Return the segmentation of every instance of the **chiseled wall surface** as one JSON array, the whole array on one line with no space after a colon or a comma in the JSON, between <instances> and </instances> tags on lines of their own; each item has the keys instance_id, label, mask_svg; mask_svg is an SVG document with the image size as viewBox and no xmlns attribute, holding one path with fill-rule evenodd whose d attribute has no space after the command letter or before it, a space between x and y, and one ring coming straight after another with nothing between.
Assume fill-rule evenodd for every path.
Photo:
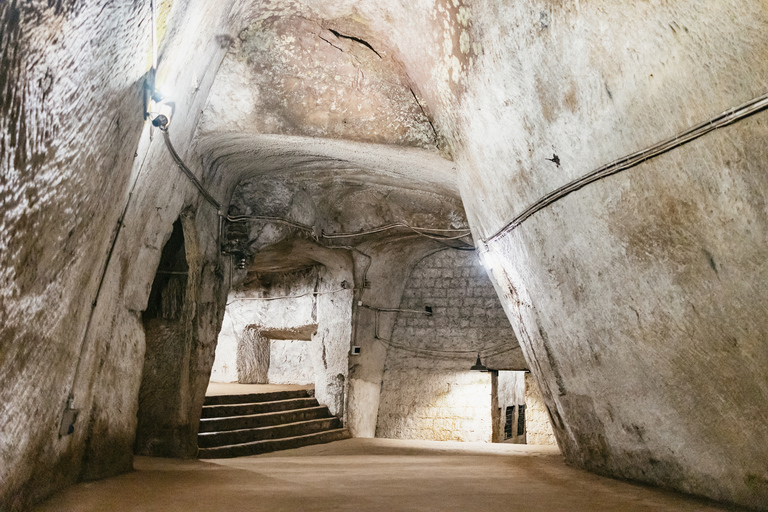
<instances>
[{"instance_id":1,"label":"chiseled wall surface","mask_svg":"<svg viewBox=\"0 0 768 512\"><path fill-rule=\"evenodd\" d=\"M473 252L445 250L428 256L415 266L406 284L400 309L423 310L426 305L433 308L433 316L404 312L398 313L386 359L376 432L376 437L418 439L492 442L491 400L491 375L486 373L468 371L476 359L476 351L489 346L495 350L510 349L494 358L501 366L524 367L514 335L489 279ZM455 353L450 351L471 351Z\"/></svg>"},{"instance_id":2,"label":"chiseled wall surface","mask_svg":"<svg viewBox=\"0 0 768 512\"><path fill-rule=\"evenodd\" d=\"M531 373L525 373L525 401L526 407L525 416L526 440L527 444L536 445L557 445L557 444L546 407L544 403L540 389Z\"/></svg>"},{"instance_id":3,"label":"chiseled wall surface","mask_svg":"<svg viewBox=\"0 0 768 512\"><path fill-rule=\"evenodd\" d=\"M275 384L314 384L316 373L315 364L319 362L321 351L318 342L311 340L270 340L270 364L268 374L268 383Z\"/></svg>"},{"instance_id":4,"label":"chiseled wall surface","mask_svg":"<svg viewBox=\"0 0 768 512\"><path fill-rule=\"evenodd\" d=\"M319 278L317 270L292 275L286 275L267 289L256 286L252 289L243 289L233 290L229 297L221 332L219 334L211 380L215 382L238 382L238 351L246 328L253 326L258 330L282 330L286 331L318 323L317 298L310 294L300 297L275 300L261 300L267 297L292 297L305 294L313 289Z\"/></svg>"},{"instance_id":5,"label":"chiseled wall surface","mask_svg":"<svg viewBox=\"0 0 768 512\"><path fill-rule=\"evenodd\" d=\"M291 333L311 326L316 328L311 340L269 340L269 366L262 382L303 384L314 383L317 400L328 406L333 414L343 416L351 325L352 291L339 288L344 277L351 281L351 277L329 271L325 266L318 266L308 270L270 276L269 281L261 284L254 282L231 292L228 300L227 315L230 319L220 333L217 354L223 356L214 363L212 378L238 378L238 369L242 373L244 351L242 343L245 330L251 328L269 338L269 332ZM234 360L236 367L234 374L230 366ZM236 359L239 352L241 359Z\"/></svg>"},{"instance_id":6,"label":"chiseled wall surface","mask_svg":"<svg viewBox=\"0 0 768 512\"><path fill-rule=\"evenodd\" d=\"M194 228L201 232L198 277L201 281L194 337L199 339L190 353L189 387L196 388L211 366L220 299L220 280L214 281L214 269L219 270L212 238L216 225L205 206L196 210L198 195L176 170L157 131L152 140L143 116L143 86L151 62L149 2L22 2L17 0L0 3L0 44L3 99L0 115L0 281L0 509L24 510L54 491L81 478L94 479L131 470L145 341L139 313L145 308L161 252L182 209L189 207L195 213ZM159 58L160 78L175 82L183 92L177 99L173 135L182 158L188 157L188 142L224 50L215 42L214 35L228 31L227 17L232 1L198 4L192 14L182 8L164 10ZM70 391L80 412L73 435L59 438L59 425ZM202 392L188 400L183 416L200 407Z\"/></svg>"},{"instance_id":7,"label":"chiseled wall surface","mask_svg":"<svg viewBox=\"0 0 768 512\"><path fill-rule=\"evenodd\" d=\"M569 463L609 476L636 480L765 510L768 506L768 381L765 377L768 357L768 245L765 238L768 147L768 114L763 113L716 131L633 168L584 187L532 216L514 231L489 245L497 264L493 271L512 323L552 415L559 446ZM464 204L476 238L490 236L551 191L602 166L647 147L765 93L768 74L768 3L731 0L701 3L674 0L666 2L538 2L472 3L470 41L483 49L465 74L468 88L462 99L456 155Z\"/></svg>"},{"instance_id":8,"label":"chiseled wall surface","mask_svg":"<svg viewBox=\"0 0 768 512\"><path fill-rule=\"evenodd\" d=\"M223 383L238 382L237 361L237 335L235 330L236 326L228 309L224 315L221 330L219 334L215 352L215 358L211 374L210 381Z\"/></svg>"},{"instance_id":9,"label":"chiseled wall surface","mask_svg":"<svg viewBox=\"0 0 768 512\"><path fill-rule=\"evenodd\" d=\"M445 250L424 258L414 269L406 285L400 309L424 310L425 306L432 306L433 316L404 313L398 314L392 337L393 342L421 348L436 348L442 350L469 350L514 348L518 346L516 338L489 278L474 252ZM511 350L506 358L519 357L518 361L506 359L505 363L525 369L520 350ZM474 362L476 356L469 355L464 358L471 361L467 368Z\"/></svg>"}]
</instances>

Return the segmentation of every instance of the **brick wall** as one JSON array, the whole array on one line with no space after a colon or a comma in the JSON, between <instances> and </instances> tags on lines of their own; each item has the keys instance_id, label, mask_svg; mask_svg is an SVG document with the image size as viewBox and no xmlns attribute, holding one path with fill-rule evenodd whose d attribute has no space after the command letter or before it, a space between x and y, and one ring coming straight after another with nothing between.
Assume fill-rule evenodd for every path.
<instances>
[{"instance_id":1,"label":"brick wall","mask_svg":"<svg viewBox=\"0 0 768 512\"><path fill-rule=\"evenodd\" d=\"M446 250L427 257L414 268L405 289L400 308L424 311L424 306L432 306L433 316L398 312L387 355L376 432L376 437L490 442L492 438L491 399L491 374L469 371L478 350L491 347L512 349L494 358L502 364L519 368L525 365L515 337L491 283L474 252ZM470 353L450 353L469 349Z\"/></svg>"},{"instance_id":2,"label":"brick wall","mask_svg":"<svg viewBox=\"0 0 768 512\"><path fill-rule=\"evenodd\" d=\"M423 309L425 305L433 307L433 317L399 313L392 338L397 343L443 348L477 349L484 346L505 343L517 345L516 339L491 283L474 252L446 250L427 257L414 269L406 287L401 305L402 309Z\"/></svg>"}]
</instances>

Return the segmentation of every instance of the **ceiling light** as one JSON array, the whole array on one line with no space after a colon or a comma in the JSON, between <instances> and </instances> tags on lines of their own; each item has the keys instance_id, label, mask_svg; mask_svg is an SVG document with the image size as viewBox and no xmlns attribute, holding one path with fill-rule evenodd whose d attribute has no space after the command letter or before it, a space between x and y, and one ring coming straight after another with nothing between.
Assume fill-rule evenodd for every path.
<instances>
[{"instance_id":1,"label":"ceiling light","mask_svg":"<svg viewBox=\"0 0 768 512\"><path fill-rule=\"evenodd\" d=\"M489 371L489 370L486 366L482 364L480 356L480 353L478 353L477 359L475 364L470 368L470 371L474 371L485 372Z\"/></svg>"}]
</instances>

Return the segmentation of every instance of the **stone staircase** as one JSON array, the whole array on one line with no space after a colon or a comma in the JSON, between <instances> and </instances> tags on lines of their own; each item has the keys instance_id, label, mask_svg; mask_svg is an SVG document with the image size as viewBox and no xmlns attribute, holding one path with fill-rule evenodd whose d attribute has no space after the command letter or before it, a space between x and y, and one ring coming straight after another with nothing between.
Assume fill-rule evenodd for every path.
<instances>
[{"instance_id":1,"label":"stone staircase","mask_svg":"<svg viewBox=\"0 0 768 512\"><path fill-rule=\"evenodd\" d=\"M198 457L202 459L239 457L324 443L349 438L348 430L342 427L341 420L331 414L326 406L321 406L308 390L293 390L237 395L206 396L201 416L198 439Z\"/></svg>"}]
</instances>

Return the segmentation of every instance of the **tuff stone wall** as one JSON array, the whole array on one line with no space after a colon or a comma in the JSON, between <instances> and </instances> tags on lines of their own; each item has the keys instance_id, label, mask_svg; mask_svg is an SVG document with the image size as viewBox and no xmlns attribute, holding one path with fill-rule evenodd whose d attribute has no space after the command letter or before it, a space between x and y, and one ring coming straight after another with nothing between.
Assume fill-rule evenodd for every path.
<instances>
[{"instance_id":1,"label":"tuff stone wall","mask_svg":"<svg viewBox=\"0 0 768 512\"><path fill-rule=\"evenodd\" d=\"M768 114L763 112L621 173L586 186L532 216L513 232L489 244L499 293L553 417L557 442L569 462L605 475L637 480L762 509L768 504L768 383L766 377L768 322L768 244L765 237L768 151L765 144ZM520 2L473 5L471 39L484 49L467 76L457 131L461 149L456 154L464 203L477 238L491 236L534 202L569 181L765 93L768 74L767 4L727 0L704 4L685 2ZM713 421L711 409L702 404L717 404L718 416L729 421Z\"/></svg>"},{"instance_id":2,"label":"tuff stone wall","mask_svg":"<svg viewBox=\"0 0 768 512\"><path fill-rule=\"evenodd\" d=\"M152 138L143 117L143 89L150 63L149 2L23 2L15 0L0 4L1 89L0 124L0 330L0 488L0 509L23 510L57 489L81 479L99 478L131 470L141 374L144 364L144 331L141 321L163 246L184 207L195 213L191 228L200 236L198 276L201 282L191 325L199 342L190 346L188 389L205 386L219 321L220 281L216 276L215 212L197 211L198 197L177 174L157 131ZM232 2L201 5L191 20L184 9L166 10L160 49L161 76L182 85L174 126L176 142L188 141L223 52L213 35L229 29L225 15ZM80 413L71 436L59 437L59 426L70 392ZM179 422L189 422L188 414L198 414L203 394L197 389L186 403Z\"/></svg>"},{"instance_id":3,"label":"tuff stone wall","mask_svg":"<svg viewBox=\"0 0 768 512\"><path fill-rule=\"evenodd\" d=\"M239 181L247 177L347 175L363 189L373 182L432 194L432 210L461 195L475 239L489 236L541 196L576 177L766 92L768 5L764 2L586 2L442 0L332 2L308 0L297 2L213 2L163 2L158 80L175 89L176 112L170 134L179 152L224 206ZM200 245L199 294L189 326L199 342L191 346L183 423L199 412L227 290L228 261L219 258L216 236L219 218L175 168L157 132L152 133L141 118L143 86L150 64L148 2L13 2L2 3L0 191L0 337L0 502L16 510L79 478L95 478L130 470L144 348L141 318L165 241L182 209L191 208ZM766 114L762 113L567 196L491 246L497 290L554 420L555 434L568 461L602 474L633 479L763 509L768 501L768 384L765 379L768 345L766 209ZM267 111L248 116L204 116L222 122L199 126L217 70L238 34L271 17L290 16L293 29L313 36L249 55L312 56L315 42L350 88L380 62L403 94L407 85L414 99L389 118L404 124L386 134L366 134L323 123L332 117L302 111L301 94L286 94L294 102L266 101ZM374 433L386 349L372 336L373 316L352 306L363 354L349 370L353 430L365 436ZM395 307L400 301L402 278L419 252L369 240L362 249L386 257L370 265L372 286L363 299L376 307ZM385 193L361 213L357 195L346 201L343 186L328 202L361 218L345 224L350 229L379 225ZM369 141L410 141L425 148L432 129L437 146L434 152L286 136L320 134ZM81 413L73 435L59 439L58 424L70 390ZM384 219L441 220L424 212L405 213L416 196L404 194ZM349 38L338 49L320 40L330 28L363 37L383 58ZM220 95L214 105L222 111L252 113L247 96ZM307 123L280 134L264 133L263 121ZM310 75L281 75L299 93ZM237 65L224 65L233 81L246 76ZM389 337L395 320L383 318L380 332ZM271 19L269 30L278 35L288 23ZM703 404L719 404L720 423ZM246 91L247 83L221 90Z\"/></svg>"},{"instance_id":4,"label":"tuff stone wall","mask_svg":"<svg viewBox=\"0 0 768 512\"><path fill-rule=\"evenodd\" d=\"M227 308L228 328L220 333L217 350L223 357L215 362L212 378L234 376L231 368L233 352L238 355L234 362L238 382L314 384L317 400L328 406L333 414L343 416L345 412L346 386L351 329L352 300L353 290L343 289L341 283L345 278L351 281L351 275L337 269L332 271L320 264L304 270L292 273L252 276L249 284L236 287L229 295ZM265 343L260 353L243 350L243 344L248 342L251 330ZM291 333L312 338L308 340L290 340ZM248 372L247 379L243 369L250 365L258 366L258 371ZM344 256L337 256L342 263L347 261ZM281 340L274 337L290 338ZM346 263L351 267L351 260Z\"/></svg>"},{"instance_id":5,"label":"tuff stone wall","mask_svg":"<svg viewBox=\"0 0 768 512\"><path fill-rule=\"evenodd\" d=\"M415 266L406 283L400 308L417 312L381 313L396 316L385 364L376 432L377 437L491 442L493 438L491 374L469 371L479 351L498 354L484 359L486 365L525 368L517 343L487 275L473 252L442 250L424 258ZM420 313L427 306L432 307L433 314L429 317Z\"/></svg>"},{"instance_id":6,"label":"tuff stone wall","mask_svg":"<svg viewBox=\"0 0 768 512\"><path fill-rule=\"evenodd\" d=\"M215 353L215 357L210 379L213 382L219 382L226 383L238 381L237 362L237 346L238 348L237 334L235 330L235 323L228 311L225 311L222 323L222 327L219 333Z\"/></svg>"},{"instance_id":7,"label":"tuff stone wall","mask_svg":"<svg viewBox=\"0 0 768 512\"><path fill-rule=\"evenodd\" d=\"M525 402L526 406L525 415L526 443L534 445L557 445L549 415L540 390L532 374L526 373L524 378L525 390Z\"/></svg>"},{"instance_id":8,"label":"tuff stone wall","mask_svg":"<svg viewBox=\"0 0 768 512\"><path fill-rule=\"evenodd\" d=\"M300 340L270 340L270 363L267 382L275 384L314 384L316 379L316 370L313 362L318 359L316 343L312 341Z\"/></svg>"},{"instance_id":9,"label":"tuff stone wall","mask_svg":"<svg viewBox=\"0 0 768 512\"><path fill-rule=\"evenodd\" d=\"M487 373L463 371L437 370L430 360L413 361L413 367L385 370L380 402L376 437L400 439L418 439L443 441L492 442L491 406L491 375Z\"/></svg>"}]
</instances>

